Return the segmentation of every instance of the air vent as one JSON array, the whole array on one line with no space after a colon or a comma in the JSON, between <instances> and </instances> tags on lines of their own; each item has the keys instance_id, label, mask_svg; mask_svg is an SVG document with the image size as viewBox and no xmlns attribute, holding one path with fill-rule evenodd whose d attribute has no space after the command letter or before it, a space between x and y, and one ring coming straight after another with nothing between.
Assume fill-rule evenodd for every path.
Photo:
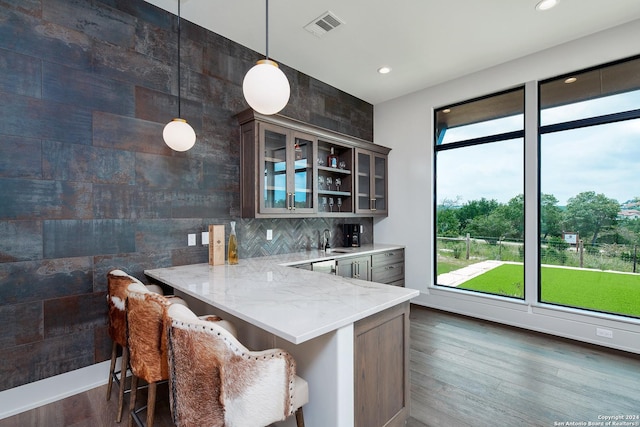
<instances>
[{"instance_id":1,"label":"air vent","mask_svg":"<svg viewBox=\"0 0 640 427\"><path fill-rule=\"evenodd\" d=\"M332 30L345 23L339 18L329 11L327 11L312 21L304 27L305 29L313 34L318 37L320 37Z\"/></svg>"}]
</instances>

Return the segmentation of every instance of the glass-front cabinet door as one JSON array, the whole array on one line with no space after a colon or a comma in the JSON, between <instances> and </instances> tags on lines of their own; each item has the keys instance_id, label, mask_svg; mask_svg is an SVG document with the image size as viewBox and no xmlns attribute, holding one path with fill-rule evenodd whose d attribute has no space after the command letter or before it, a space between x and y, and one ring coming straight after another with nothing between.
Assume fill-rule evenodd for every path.
<instances>
[{"instance_id":1,"label":"glass-front cabinet door","mask_svg":"<svg viewBox=\"0 0 640 427\"><path fill-rule=\"evenodd\" d=\"M313 137L278 127L262 124L260 135L260 163L265 173L260 183L260 209L261 213L301 214L314 212L313 186L315 181L314 172L315 143Z\"/></svg>"},{"instance_id":2,"label":"glass-front cabinet door","mask_svg":"<svg viewBox=\"0 0 640 427\"><path fill-rule=\"evenodd\" d=\"M356 165L357 173L356 184L357 188L356 213L367 213L377 215L385 215L388 213L387 200L387 156L366 150L356 149Z\"/></svg>"},{"instance_id":3,"label":"glass-front cabinet door","mask_svg":"<svg viewBox=\"0 0 640 427\"><path fill-rule=\"evenodd\" d=\"M279 115L261 115L250 108L236 115L240 126L240 214L245 218L335 217L350 218L386 215L388 210L387 187L387 156L390 149L370 142L311 125Z\"/></svg>"},{"instance_id":4,"label":"glass-front cabinet door","mask_svg":"<svg viewBox=\"0 0 640 427\"><path fill-rule=\"evenodd\" d=\"M318 154L317 161L318 178L317 179L317 211L319 215L338 216L343 216L346 214L353 214L352 188L353 188L352 180L353 148L320 139L318 139L317 150Z\"/></svg>"}]
</instances>

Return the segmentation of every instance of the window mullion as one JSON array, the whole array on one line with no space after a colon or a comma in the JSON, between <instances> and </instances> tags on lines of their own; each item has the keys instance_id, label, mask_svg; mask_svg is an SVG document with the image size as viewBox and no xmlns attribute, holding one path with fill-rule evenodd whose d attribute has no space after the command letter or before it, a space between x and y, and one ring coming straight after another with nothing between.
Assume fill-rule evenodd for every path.
<instances>
[{"instance_id":1,"label":"window mullion","mask_svg":"<svg viewBox=\"0 0 640 427\"><path fill-rule=\"evenodd\" d=\"M539 217L539 143L538 128L539 120L538 97L538 82L532 81L525 84L524 145L524 219L525 223L524 236L524 260L525 302L530 305L537 303L539 299Z\"/></svg>"}]
</instances>

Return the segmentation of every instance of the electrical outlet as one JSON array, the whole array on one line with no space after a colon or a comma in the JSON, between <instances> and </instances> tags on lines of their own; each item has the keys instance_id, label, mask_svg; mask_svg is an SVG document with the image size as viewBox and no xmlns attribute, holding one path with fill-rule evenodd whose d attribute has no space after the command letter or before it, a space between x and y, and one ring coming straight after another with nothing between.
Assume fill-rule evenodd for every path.
<instances>
[{"instance_id":1,"label":"electrical outlet","mask_svg":"<svg viewBox=\"0 0 640 427\"><path fill-rule=\"evenodd\" d=\"M188 246L195 246L196 244L196 234L188 234Z\"/></svg>"},{"instance_id":2,"label":"electrical outlet","mask_svg":"<svg viewBox=\"0 0 640 427\"><path fill-rule=\"evenodd\" d=\"M613 338L613 331L611 330L600 328L596 328L596 335L601 337L608 338Z\"/></svg>"},{"instance_id":3,"label":"electrical outlet","mask_svg":"<svg viewBox=\"0 0 640 427\"><path fill-rule=\"evenodd\" d=\"M202 232L202 245L208 245L209 243L209 232Z\"/></svg>"},{"instance_id":4,"label":"electrical outlet","mask_svg":"<svg viewBox=\"0 0 640 427\"><path fill-rule=\"evenodd\" d=\"M270 241L271 239L272 241L273 236L272 229L267 229L266 234L266 240Z\"/></svg>"}]
</instances>

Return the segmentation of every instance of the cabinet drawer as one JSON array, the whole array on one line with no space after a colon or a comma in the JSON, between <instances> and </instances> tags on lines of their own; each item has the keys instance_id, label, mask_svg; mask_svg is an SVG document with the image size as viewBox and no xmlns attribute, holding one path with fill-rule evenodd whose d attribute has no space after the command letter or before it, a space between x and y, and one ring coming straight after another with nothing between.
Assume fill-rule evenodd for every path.
<instances>
[{"instance_id":1,"label":"cabinet drawer","mask_svg":"<svg viewBox=\"0 0 640 427\"><path fill-rule=\"evenodd\" d=\"M372 254L372 267L375 268L397 263L404 261L404 249L399 249L397 250L392 250L380 253Z\"/></svg>"},{"instance_id":2,"label":"cabinet drawer","mask_svg":"<svg viewBox=\"0 0 640 427\"><path fill-rule=\"evenodd\" d=\"M396 263L372 268L372 281L380 283L384 283L388 284L395 281L404 279L404 262L400 262Z\"/></svg>"}]
</instances>

